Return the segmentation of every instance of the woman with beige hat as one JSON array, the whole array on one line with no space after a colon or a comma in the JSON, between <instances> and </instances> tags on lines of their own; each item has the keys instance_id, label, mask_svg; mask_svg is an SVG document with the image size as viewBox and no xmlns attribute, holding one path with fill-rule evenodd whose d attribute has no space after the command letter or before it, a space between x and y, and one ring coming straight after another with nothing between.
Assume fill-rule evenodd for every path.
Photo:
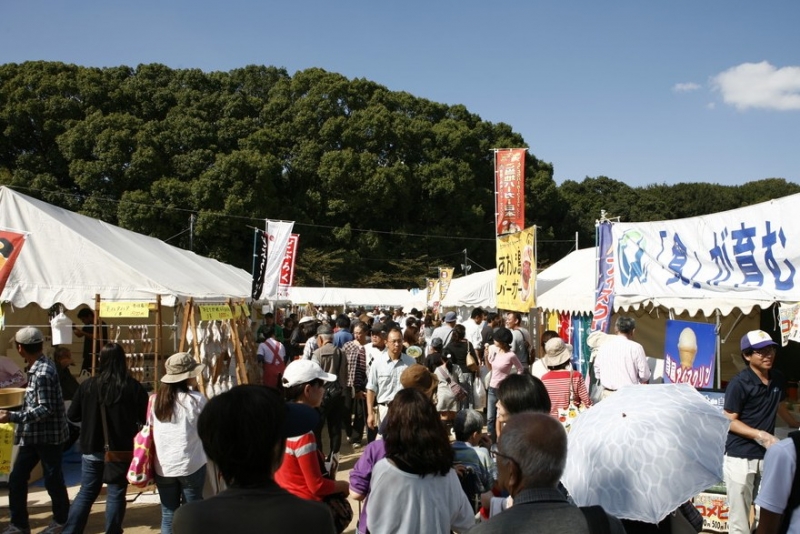
<instances>
[{"instance_id":1,"label":"woman with beige hat","mask_svg":"<svg viewBox=\"0 0 800 534\"><path fill-rule=\"evenodd\" d=\"M548 370L542 377L542 381L547 389L551 402L551 415L558 418L558 410L564 410L568 408L571 401L578 408L588 407L592 405L583 377L580 372L574 371L571 366L572 346L564 342L559 336L547 341L545 345L545 354L541 361Z\"/></svg>"},{"instance_id":2,"label":"woman with beige hat","mask_svg":"<svg viewBox=\"0 0 800 534\"><path fill-rule=\"evenodd\" d=\"M197 378L206 366L196 361L191 353L181 352L170 356L165 363L165 370L153 406L153 434L156 452L154 465L156 482L161 502L162 514L161 533L171 534L173 514L181 504L202 499L207 460L197 432L197 421L206 401L205 397L194 389L197 385Z\"/></svg>"}]
</instances>

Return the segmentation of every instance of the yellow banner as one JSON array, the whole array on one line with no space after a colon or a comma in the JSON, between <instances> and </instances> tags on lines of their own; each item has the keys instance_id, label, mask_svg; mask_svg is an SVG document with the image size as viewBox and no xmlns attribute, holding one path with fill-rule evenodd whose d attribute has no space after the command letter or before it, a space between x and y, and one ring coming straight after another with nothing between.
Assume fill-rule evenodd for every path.
<instances>
[{"instance_id":1,"label":"yellow banner","mask_svg":"<svg viewBox=\"0 0 800 534\"><path fill-rule=\"evenodd\" d=\"M8 474L11 472L12 464L12 456L14 437L14 425L10 423L0 424L0 474Z\"/></svg>"},{"instance_id":2,"label":"yellow banner","mask_svg":"<svg viewBox=\"0 0 800 534\"><path fill-rule=\"evenodd\" d=\"M200 320L228 320L233 319L233 313L230 306L226 304L220 304L218 305L198 305L198 309L200 313Z\"/></svg>"},{"instance_id":3,"label":"yellow banner","mask_svg":"<svg viewBox=\"0 0 800 534\"><path fill-rule=\"evenodd\" d=\"M497 265L496 304L498 309L516 311L526 313L535 306L534 296L536 265L534 253L535 227L531 227L519 232L503 236L497 238Z\"/></svg>"},{"instance_id":4,"label":"yellow banner","mask_svg":"<svg viewBox=\"0 0 800 534\"><path fill-rule=\"evenodd\" d=\"M149 317L150 309L150 304L147 302L114 302L102 301L100 304L100 316L106 318L145 318Z\"/></svg>"},{"instance_id":5,"label":"yellow banner","mask_svg":"<svg viewBox=\"0 0 800 534\"><path fill-rule=\"evenodd\" d=\"M431 300L437 284L439 282L438 278L426 278L427 293L426 300L426 306Z\"/></svg>"},{"instance_id":6,"label":"yellow banner","mask_svg":"<svg viewBox=\"0 0 800 534\"><path fill-rule=\"evenodd\" d=\"M440 302L444 300L448 290L453 277L454 268L448 267L445 268L441 267L439 269L439 280L440 298Z\"/></svg>"},{"instance_id":7,"label":"yellow banner","mask_svg":"<svg viewBox=\"0 0 800 534\"><path fill-rule=\"evenodd\" d=\"M245 302L240 304L234 304L234 314L236 318L249 317L250 313L248 305Z\"/></svg>"}]
</instances>

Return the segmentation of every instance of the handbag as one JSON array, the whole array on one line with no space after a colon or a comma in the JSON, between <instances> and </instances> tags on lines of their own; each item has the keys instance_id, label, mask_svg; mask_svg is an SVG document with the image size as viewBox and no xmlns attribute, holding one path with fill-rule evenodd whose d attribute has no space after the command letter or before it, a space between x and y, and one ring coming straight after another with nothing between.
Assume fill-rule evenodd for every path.
<instances>
[{"instance_id":1,"label":"handbag","mask_svg":"<svg viewBox=\"0 0 800 534\"><path fill-rule=\"evenodd\" d=\"M466 365L470 372L476 372L480 369L477 361L472 352L472 350L468 350L466 358Z\"/></svg>"},{"instance_id":2,"label":"handbag","mask_svg":"<svg viewBox=\"0 0 800 534\"><path fill-rule=\"evenodd\" d=\"M569 378L569 403L566 409L558 409L558 419L567 432L569 432L574 421L585 408L583 405L577 406L574 399L574 390L572 377L574 372L570 369Z\"/></svg>"},{"instance_id":3,"label":"handbag","mask_svg":"<svg viewBox=\"0 0 800 534\"><path fill-rule=\"evenodd\" d=\"M353 518L353 511L352 506L344 493L339 493L328 495L323 498L323 502L328 506L332 513L337 534L341 534L349 525Z\"/></svg>"},{"instance_id":4,"label":"handbag","mask_svg":"<svg viewBox=\"0 0 800 534\"><path fill-rule=\"evenodd\" d=\"M127 483L126 478L126 471L132 457L132 451L114 451L110 450L108 435L108 430L105 406L101 402L100 406L102 427L104 436L104 459L103 482L107 484L112 484L123 485Z\"/></svg>"},{"instance_id":5,"label":"handbag","mask_svg":"<svg viewBox=\"0 0 800 534\"><path fill-rule=\"evenodd\" d=\"M154 482L154 467L155 449L152 424L153 412L153 406L156 395L151 395L148 401L146 421L138 433L134 436L133 445L132 457L128 463L126 474L127 481L134 486L142 488L146 487Z\"/></svg>"},{"instance_id":6,"label":"handbag","mask_svg":"<svg viewBox=\"0 0 800 534\"><path fill-rule=\"evenodd\" d=\"M467 393L461 385L457 381L453 380L449 372L445 371L446 375L445 379L456 401L460 402L464 400L468 397Z\"/></svg>"}]
</instances>

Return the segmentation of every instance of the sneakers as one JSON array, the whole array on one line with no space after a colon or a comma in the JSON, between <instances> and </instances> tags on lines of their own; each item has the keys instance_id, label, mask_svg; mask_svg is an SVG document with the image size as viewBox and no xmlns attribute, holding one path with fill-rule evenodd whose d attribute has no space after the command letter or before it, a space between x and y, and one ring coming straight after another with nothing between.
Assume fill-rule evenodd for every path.
<instances>
[{"instance_id":1,"label":"sneakers","mask_svg":"<svg viewBox=\"0 0 800 534\"><path fill-rule=\"evenodd\" d=\"M30 529L22 529L18 527L13 524L9 523L8 527L2 531L2 534L30 534Z\"/></svg>"},{"instance_id":2,"label":"sneakers","mask_svg":"<svg viewBox=\"0 0 800 534\"><path fill-rule=\"evenodd\" d=\"M64 528L65 524L60 524L54 521L53 521L43 530L42 530L40 534L61 534Z\"/></svg>"}]
</instances>

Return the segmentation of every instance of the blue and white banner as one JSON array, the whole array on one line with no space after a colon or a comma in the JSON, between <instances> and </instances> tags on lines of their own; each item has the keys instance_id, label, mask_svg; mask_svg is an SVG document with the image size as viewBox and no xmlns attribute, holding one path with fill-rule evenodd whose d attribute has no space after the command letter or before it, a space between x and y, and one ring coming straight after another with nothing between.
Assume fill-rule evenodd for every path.
<instances>
[{"instance_id":1,"label":"blue and white banner","mask_svg":"<svg viewBox=\"0 0 800 534\"><path fill-rule=\"evenodd\" d=\"M738 294L745 298L792 302L800 300L800 289L797 278L797 269L800 264L800 226L796 222L800 207L800 195L794 195L753 206L710 215L678 220L641 223L617 223L612 226L615 259L614 290L616 295L638 295L657 298L664 297L701 298L705 295L724 293L730 296Z\"/></svg>"}]
</instances>

